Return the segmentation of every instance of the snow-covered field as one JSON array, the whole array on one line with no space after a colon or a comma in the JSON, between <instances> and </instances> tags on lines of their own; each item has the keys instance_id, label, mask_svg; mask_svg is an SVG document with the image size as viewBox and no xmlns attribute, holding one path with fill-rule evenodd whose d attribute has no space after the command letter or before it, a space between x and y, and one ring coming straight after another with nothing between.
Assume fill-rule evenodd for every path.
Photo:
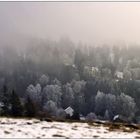
<instances>
[{"instance_id":1,"label":"snow-covered field","mask_svg":"<svg viewBox=\"0 0 140 140\"><path fill-rule=\"evenodd\" d=\"M86 123L76 123L54 122L50 122L42 121L35 119L18 119L4 118L0 118L0 138L140 138L140 130L130 130L129 126L122 129L115 129L110 127L106 125L95 123L90 124Z\"/></svg>"}]
</instances>

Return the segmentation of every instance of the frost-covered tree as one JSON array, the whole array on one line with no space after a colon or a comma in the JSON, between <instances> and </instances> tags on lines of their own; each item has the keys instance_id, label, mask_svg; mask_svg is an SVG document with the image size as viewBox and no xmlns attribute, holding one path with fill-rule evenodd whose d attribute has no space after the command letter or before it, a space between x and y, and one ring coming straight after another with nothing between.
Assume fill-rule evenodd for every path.
<instances>
[{"instance_id":1,"label":"frost-covered tree","mask_svg":"<svg viewBox=\"0 0 140 140\"><path fill-rule=\"evenodd\" d=\"M96 96L95 97L95 112L98 116L99 115L103 116L105 112L106 108L106 97L104 93L99 91L98 91Z\"/></svg>"},{"instance_id":2,"label":"frost-covered tree","mask_svg":"<svg viewBox=\"0 0 140 140\"><path fill-rule=\"evenodd\" d=\"M72 83L73 87L73 91L77 94L80 94L83 89L84 89L86 83L83 79L82 81L73 81Z\"/></svg>"},{"instance_id":3,"label":"frost-covered tree","mask_svg":"<svg viewBox=\"0 0 140 140\"><path fill-rule=\"evenodd\" d=\"M111 77L111 70L108 68L102 68L101 71L101 75L104 77Z\"/></svg>"},{"instance_id":4,"label":"frost-covered tree","mask_svg":"<svg viewBox=\"0 0 140 140\"><path fill-rule=\"evenodd\" d=\"M60 108L58 110L57 108L56 115L57 119L65 119L66 117L66 111L65 113L64 109Z\"/></svg>"},{"instance_id":5,"label":"frost-covered tree","mask_svg":"<svg viewBox=\"0 0 140 140\"><path fill-rule=\"evenodd\" d=\"M32 84L28 86L26 92L28 93L26 94L30 94L28 95L32 97L35 93L36 95L36 89Z\"/></svg>"},{"instance_id":6,"label":"frost-covered tree","mask_svg":"<svg viewBox=\"0 0 140 140\"><path fill-rule=\"evenodd\" d=\"M51 100L50 100L46 102L43 107L43 111L52 116L52 115L55 116L57 111L57 107L55 102Z\"/></svg>"},{"instance_id":7,"label":"frost-covered tree","mask_svg":"<svg viewBox=\"0 0 140 140\"><path fill-rule=\"evenodd\" d=\"M41 88L40 84L35 85L37 86L30 85L28 86L26 91L27 93L27 95L29 95L31 99L37 102L39 102L41 98Z\"/></svg>"},{"instance_id":8,"label":"frost-covered tree","mask_svg":"<svg viewBox=\"0 0 140 140\"><path fill-rule=\"evenodd\" d=\"M44 103L45 103L50 100L54 101L58 107L59 106L61 105L61 98L62 94L61 87L57 85L47 85L43 90L43 96L42 94L43 102Z\"/></svg>"},{"instance_id":9,"label":"frost-covered tree","mask_svg":"<svg viewBox=\"0 0 140 140\"><path fill-rule=\"evenodd\" d=\"M49 76L47 76L44 74L40 77L39 82L42 87L44 87L48 84L49 80Z\"/></svg>"},{"instance_id":10,"label":"frost-covered tree","mask_svg":"<svg viewBox=\"0 0 140 140\"><path fill-rule=\"evenodd\" d=\"M140 68L133 68L132 70L131 68L132 78L133 79L140 79Z\"/></svg>"},{"instance_id":11,"label":"frost-covered tree","mask_svg":"<svg viewBox=\"0 0 140 140\"><path fill-rule=\"evenodd\" d=\"M67 108L68 106L72 106L74 101L74 93L72 88L70 84L68 82L65 86L64 84L64 91L62 97L62 104L64 108Z\"/></svg>"},{"instance_id":12,"label":"frost-covered tree","mask_svg":"<svg viewBox=\"0 0 140 140\"><path fill-rule=\"evenodd\" d=\"M86 120L88 121L92 121L96 119L97 119L97 117L95 113L92 112L90 113L86 116Z\"/></svg>"},{"instance_id":13,"label":"frost-covered tree","mask_svg":"<svg viewBox=\"0 0 140 140\"><path fill-rule=\"evenodd\" d=\"M118 101L118 105L117 103L118 110L117 111L119 112L117 113L126 117L130 120L134 118L135 117L136 109L136 104L133 98L130 96L123 93L121 93L120 97L119 95L117 99Z\"/></svg>"},{"instance_id":14,"label":"frost-covered tree","mask_svg":"<svg viewBox=\"0 0 140 140\"><path fill-rule=\"evenodd\" d=\"M106 120L110 120L110 117L109 112L110 111L106 110L104 116L105 121Z\"/></svg>"},{"instance_id":15,"label":"frost-covered tree","mask_svg":"<svg viewBox=\"0 0 140 140\"><path fill-rule=\"evenodd\" d=\"M37 94L41 94L41 92L42 88L41 88L40 84L36 84L35 89L36 87Z\"/></svg>"},{"instance_id":16,"label":"frost-covered tree","mask_svg":"<svg viewBox=\"0 0 140 140\"><path fill-rule=\"evenodd\" d=\"M95 97L97 93L98 89L97 81L95 80L91 80L93 81L87 81L85 87L84 94L86 105L86 114L92 112L94 112L95 104Z\"/></svg>"},{"instance_id":17,"label":"frost-covered tree","mask_svg":"<svg viewBox=\"0 0 140 140\"><path fill-rule=\"evenodd\" d=\"M40 108L42 103L41 104L42 98L41 88L40 84L36 84L36 86L30 85L28 86L26 92L27 96L29 96L32 101L37 107L39 109Z\"/></svg>"},{"instance_id":18,"label":"frost-covered tree","mask_svg":"<svg viewBox=\"0 0 140 140\"><path fill-rule=\"evenodd\" d=\"M105 112L106 116L106 118L110 118L111 119L116 115L117 111L116 112L117 104L116 96L111 94L106 94L105 98L106 102L106 106L105 104L106 108L106 111L108 112Z\"/></svg>"},{"instance_id":19,"label":"frost-covered tree","mask_svg":"<svg viewBox=\"0 0 140 140\"><path fill-rule=\"evenodd\" d=\"M132 78L132 74L131 73L128 69L124 69L123 73L124 75L124 79L126 80L130 80Z\"/></svg>"},{"instance_id":20,"label":"frost-covered tree","mask_svg":"<svg viewBox=\"0 0 140 140\"><path fill-rule=\"evenodd\" d=\"M84 55L81 50L82 49L76 49L75 54L74 63L79 71L79 73L82 73L83 72L84 64Z\"/></svg>"},{"instance_id":21,"label":"frost-covered tree","mask_svg":"<svg viewBox=\"0 0 140 140\"><path fill-rule=\"evenodd\" d=\"M128 60L127 65L126 64L127 68L136 68L140 66L140 64L138 60L136 59L131 59L133 60Z\"/></svg>"},{"instance_id":22,"label":"frost-covered tree","mask_svg":"<svg viewBox=\"0 0 140 140\"><path fill-rule=\"evenodd\" d=\"M52 83L52 84L60 86L62 86L61 82L56 78L55 78Z\"/></svg>"},{"instance_id":23,"label":"frost-covered tree","mask_svg":"<svg viewBox=\"0 0 140 140\"><path fill-rule=\"evenodd\" d=\"M83 114L85 111L85 98L84 91L86 83L86 82L82 80L83 81L72 81L72 83L71 83L73 88L74 94L74 110L77 112L79 112Z\"/></svg>"}]
</instances>

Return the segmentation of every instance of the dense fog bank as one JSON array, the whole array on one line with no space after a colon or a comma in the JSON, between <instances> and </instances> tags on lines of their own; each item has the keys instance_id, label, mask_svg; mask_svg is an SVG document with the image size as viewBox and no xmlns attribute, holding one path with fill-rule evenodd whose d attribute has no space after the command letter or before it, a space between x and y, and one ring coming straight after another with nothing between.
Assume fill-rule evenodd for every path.
<instances>
[{"instance_id":1,"label":"dense fog bank","mask_svg":"<svg viewBox=\"0 0 140 140\"><path fill-rule=\"evenodd\" d=\"M32 40L26 44L26 49L21 50L16 47L4 46L0 48L0 78L1 112L0 110L1 115L20 116L38 116L41 114L45 116L54 116L57 118L67 118L64 109L70 106L74 109L74 113L75 117L72 119L77 119L80 114L86 116L91 119L99 119L112 120L114 116L119 114L125 118L130 122L131 121L139 123L140 107L139 99L140 85L140 58L139 54L140 50L140 46L116 46L118 45L110 46L104 45L96 47L81 44L75 45L70 39L66 38L58 41L44 40Z\"/></svg>"}]
</instances>

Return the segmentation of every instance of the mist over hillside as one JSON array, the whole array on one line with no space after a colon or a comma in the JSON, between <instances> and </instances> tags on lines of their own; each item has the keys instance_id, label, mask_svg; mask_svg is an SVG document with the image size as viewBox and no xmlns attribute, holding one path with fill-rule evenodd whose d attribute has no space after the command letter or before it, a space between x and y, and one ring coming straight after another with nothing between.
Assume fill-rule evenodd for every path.
<instances>
[{"instance_id":1,"label":"mist over hillside","mask_svg":"<svg viewBox=\"0 0 140 140\"><path fill-rule=\"evenodd\" d=\"M0 38L8 42L14 36L18 38L21 36L39 38L46 38L59 41L58 40L62 37L68 36L73 42L77 43L80 41L87 44L91 45L96 44L94 45L107 44L114 44L118 42L129 44L134 43L140 44L139 37L140 33L139 32L139 28L140 23L139 16L139 10L140 4L136 2L132 3L106 2L50 2L0 2L0 16L1 20L0 27L1 32L0 34Z\"/></svg>"},{"instance_id":2,"label":"mist over hillside","mask_svg":"<svg viewBox=\"0 0 140 140\"><path fill-rule=\"evenodd\" d=\"M140 3L116 3L108 2L104 3L92 2L10 2L0 2L0 84L0 116L15 117L27 117L32 118L67 121L68 120L80 121L81 117L86 122L91 122L97 120L102 120L112 122L116 121L131 124L140 123L140 48L139 31L140 25L139 14Z\"/></svg>"}]
</instances>

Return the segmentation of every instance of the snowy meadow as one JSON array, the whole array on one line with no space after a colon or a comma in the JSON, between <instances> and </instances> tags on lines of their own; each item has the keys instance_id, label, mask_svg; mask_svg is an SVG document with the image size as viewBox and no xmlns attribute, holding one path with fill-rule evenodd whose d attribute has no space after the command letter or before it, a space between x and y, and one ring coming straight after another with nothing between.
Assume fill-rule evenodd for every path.
<instances>
[{"instance_id":1,"label":"snowy meadow","mask_svg":"<svg viewBox=\"0 0 140 140\"><path fill-rule=\"evenodd\" d=\"M0 138L140 138L140 129L136 129L137 127L133 128L129 126L125 126L120 124L117 125L113 124L99 123L95 122L93 123L67 122L53 122L41 121L37 119L19 119L5 118L1 118L0 121Z\"/></svg>"}]
</instances>

